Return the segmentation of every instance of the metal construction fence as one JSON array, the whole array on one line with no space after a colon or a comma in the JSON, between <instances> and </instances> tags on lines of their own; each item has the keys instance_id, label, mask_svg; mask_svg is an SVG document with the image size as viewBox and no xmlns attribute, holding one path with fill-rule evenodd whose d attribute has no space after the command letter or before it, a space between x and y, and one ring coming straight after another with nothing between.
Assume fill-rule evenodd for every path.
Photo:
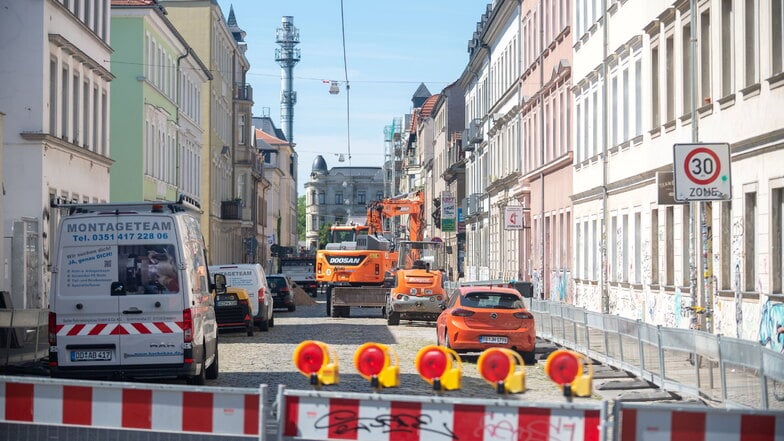
<instances>
[{"instance_id":1,"label":"metal construction fence","mask_svg":"<svg viewBox=\"0 0 784 441\"><path fill-rule=\"evenodd\" d=\"M49 347L47 334L48 324L48 310L42 309L0 309L0 368L6 368L13 365L22 365L26 363L32 363L47 356Z\"/></svg>"},{"instance_id":2,"label":"metal construction fence","mask_svg":"<svg viewBox=\"0 0 784 441\"><path fill-rule=\"evenodd\" d=\"M594 312L559 302L526 299L530 309L536 316L537 336L582 353L595 360L632 373L666 390L698 397L713 406L731 408L746 408L784 411L784 354L774 351L755 342L711 334L704 331L663 327L617 316Z\"/></svg>"}]
</instances>

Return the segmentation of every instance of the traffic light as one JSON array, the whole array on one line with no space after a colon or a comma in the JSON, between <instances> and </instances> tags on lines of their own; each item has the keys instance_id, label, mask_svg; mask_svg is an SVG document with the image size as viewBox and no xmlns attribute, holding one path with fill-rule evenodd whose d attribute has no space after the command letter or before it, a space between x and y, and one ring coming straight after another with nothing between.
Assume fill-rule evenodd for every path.
<instances>
[{"instance_id":1,"label":"traffic light","mask_svg":"<svg viewBox=\"0 0 784 441\"><path fill-rule=\"evenodd\" d=\"M323 384L329 385L338 383L339 373L337 355L329 346L320 341L306 340L298 345L293 354L293 360L296 367L301 373L310 379L310 384L318 388Z\"/></svg>"},{"instance_id":2,"label":"traffic light","mask_svg":"<svg viewBox=\"0 0 784 441\"><path fill-rule=\"evenodd\" d=\"M592 380L593 374L592 365L588 359L589 374L583 374L583 363L581 358L588 358L581 354L568 350L560 349L550 354L546 361L545 368L545 372L553 382L563 389L564 394L569 401L573 395L580 397L589 397L592 393Z\"/></svg>"},{"instance_id":3,"label":"traffic light","mask_svg":"<svg viewBox=\"0 0 784 441\"><path fill-rule=\"evenodd\" d=\"M515 351L504 348L489 348L482 352L477 361L477 366L480 376L496 388L496 390L499 394L506 393L519 393L525 391L525 380L524 361L520 355ZM516 369L519 365L521 369Z\"/></svg>"},{"instance_id":4,"label":"traffic light","mask_svg":"<svg viewBox=\"0 0 784 441\"><path fill-rule=\"evenodd\" d=\"M354 354L354 364L361 376L367 380L371 381L371 386L376 389L399 386L399 368L397 354L390 346L378 343L365 343L358 348ZM394 364L390 363L394 356Z\"/></svg>"},{"instance_id":5,"label":"traffic light","mask_svg":"<svg viewBox=\"0 0 784 441\"><path fill-rule=\"evenodd\" d=\"M421 377L427 382L433 386L433 390L438 392L442 390L455 390L460 389L462 370L461 360L458 354L451 349L439 346L430 345L422 348L418 351L415 360L415 366Z\"/></svg>"}]
</instances>

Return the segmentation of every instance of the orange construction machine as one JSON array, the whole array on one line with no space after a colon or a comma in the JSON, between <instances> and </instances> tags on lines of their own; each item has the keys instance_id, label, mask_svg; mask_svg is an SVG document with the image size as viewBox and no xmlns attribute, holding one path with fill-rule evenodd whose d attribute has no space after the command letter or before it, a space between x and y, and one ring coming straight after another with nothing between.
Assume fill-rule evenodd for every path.
<instances>
[{"instance_id":1,"label":"orange construction machine","mask_svg":"<svg viewBox=\"0 0 784 441\"><path fill-rule=\"evenodd\" d=\"M420 190L410 197L395 197L372 202L368 207L366 225L340 225L331 227L329 243L321 250L316 251L316 279L326 288L327 306L327 315L334 317L349 317L351 306L364 307L386 307L391 274L397 259L397 251L393 249L393 243L384 235L383 222L385 218L408 215L409 237L421 238L423 231L423 213L424 195Z\"/></svg>"}]
</instances>

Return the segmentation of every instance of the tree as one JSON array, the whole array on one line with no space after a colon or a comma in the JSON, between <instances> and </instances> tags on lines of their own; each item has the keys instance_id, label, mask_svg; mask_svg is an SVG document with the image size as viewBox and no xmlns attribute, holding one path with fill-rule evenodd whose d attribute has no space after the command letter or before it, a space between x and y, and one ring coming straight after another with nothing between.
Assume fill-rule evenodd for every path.
<instances>
[{"instance_id":1,"label":"tree","mask_svg":"<svg viewBox=\"0 0 784 441\"><path fill-rule=\"evenodd\" d=\"M297 224L298 240L302 242L306 240L306 195L302 195L298 197L297 204Z\"/></svg>"},{"instance_id":2,"label":"tree","mask_svg":"<svg viewBox=\"0 0 784 441\"><path fill-rule=\"evenodd\" d=\"M330 227L333 225L324 223L319 230L318 239L318 249L324 249L329 242L330 238Z\"/></svg>"}]
</instances>

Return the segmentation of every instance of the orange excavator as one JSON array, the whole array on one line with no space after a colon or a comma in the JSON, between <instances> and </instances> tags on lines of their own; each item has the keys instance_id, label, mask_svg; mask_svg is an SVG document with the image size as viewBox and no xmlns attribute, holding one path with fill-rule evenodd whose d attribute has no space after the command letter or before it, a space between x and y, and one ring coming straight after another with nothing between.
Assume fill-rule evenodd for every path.
<instances>
[{"instance_id":1,"label":"orange excavator","mask_svg":"<svg viewBox=\"0 0 784 441\"><path fill-rule=\"evenodd\" d=\"M393 197L372 202L368 207L366 225L346 225L332 226L330 231L331 237L324 249L316 251L316 279L326 288L327 306L327 315L334 317L349 317L351 306L362 307L386 307L393 266L397 264L398 253L394 248L393 244L385 235L383 224L385 218L408 215L409 237L415 239L421 239L424 230L423 217L424 196L422 191L418 191L409 197Z\"/></svg>"}]
</instances>

